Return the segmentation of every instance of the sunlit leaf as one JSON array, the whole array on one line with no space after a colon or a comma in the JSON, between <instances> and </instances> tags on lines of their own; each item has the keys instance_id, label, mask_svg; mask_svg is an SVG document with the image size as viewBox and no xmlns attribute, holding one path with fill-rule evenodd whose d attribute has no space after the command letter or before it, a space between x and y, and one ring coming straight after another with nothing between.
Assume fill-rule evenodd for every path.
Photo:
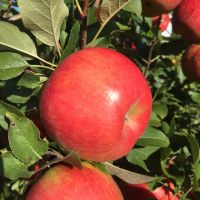
<instances>
[{"instance_id":1,"label":"sunlit leaf","mask_svg":"<svg viewBox=\"0 0 200 200\"><path fill-rule=\"evenodd\" d=\"M9 50L16 51L29 56L34 57L38 57L37 54L36 48L34 43L31 39L26 33L22 32L14 25L13 24L2 21L0 21L0 50Z\"/></svg>"},{"instance_id":2,"label":"sunlit leaf","mask_svg":"<svg viewBox=\"0 0 200 200\"><path fill-rule=\"evenodd\" d=\"M10 79L16 77L21 74L28 65L28 64L21 55L15 53L7 52L0 52L0 80L5 80Z\"/></svg>"},{"instance_id":3,"label":"sunlit leaf","mask_svg":"<svg viewBox=\"0 0 200 200\"><path fill-rule=\"evenodd\" d=\"M28 0L18 0L18 4L20 9L20 12L22 16L22 20L26 28L27 28L40 40L44 43L51 46L55 46L59 49L59 45L58 43L60 35L60 28L64 19L69 13L68 9L63 0L32 0L26 1Z\"/></svg>"}]
</instances>

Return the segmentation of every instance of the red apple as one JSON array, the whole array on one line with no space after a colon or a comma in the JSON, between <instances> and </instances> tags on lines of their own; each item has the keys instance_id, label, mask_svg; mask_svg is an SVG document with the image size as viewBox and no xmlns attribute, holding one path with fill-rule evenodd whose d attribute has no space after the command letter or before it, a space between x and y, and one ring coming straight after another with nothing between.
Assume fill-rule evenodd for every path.
<instances>
[{"instance_id":1,"label":"red apple","mask_svg":"<svg viewBox=\"0 0 200 200\"><path fill-rule=\"evenodd\" d=\"M199 19L200 11L200 1L198 0L182 0L182 1L179 5L174 11L172 21L173 26L175 33L181 34L185 40L186 40L192 43L200 42L200 17Z\"/></svg>"},{"instance_id":2,"label":"red apple","mask_svg":"<svg viewBox=\"0 0 200 200\"><path fill-rule=\"evenodd\" d=\"M127 154L131 149L138 139L143 133L146 127L150 117L152 104L152 99L149 87L142 73L133 62L123 55L113 50L104 48L87 48L76 53L66 58L57 68L53 73L43 89L40 100L40 112L43 123L51 137L63 147L74 151L78 153L82 159L97 161L108 161L117 159Z\"/></svg>"},{"instance_id":3,"label":"red apple","mask_svg":"<svg viewBox=\"0 0 200 200\"><path fill-rule=\"evenodd\" d=\"M181 199L179 197L174 195L173 193L168 187L164 186L161 186L157 188L153 191L153 193L156 197L157 200L177 200Z\"/></svg>"},{"instance_id":4,"label":"red apple","mask_svg":"<svg viewBox=\"0 0 200 200\"><path fill-rule=\"evenodd\" d=\"M180 0L142 0L142 15L148 17L158 16L159 15L170 12L172 10L182 1Z\"/></svg>"},{"instance_id":5,"label":"red apple","mask_svg":"<svg viewBox=\"0 0 200 200\"><path fill-rule=\"evenodd\" d=\"M160 16L152 17L153 25L159 27L159 29L163 32L166 30L170 22L170 18L169 14L163 14Z\"/></svg>"},{"instance_id":6,"label":"red apple","mask_svg":"<svg viewBox=\"0 0 200 200\"><path fill-rule=\"evenodd\" d=\"M200 45L198 44L192 44L187 48L182 57L182 61L181 64L183 72L187 78L188 77L191 81L195 81L199 83L200 83Z\"/></svg>"},{"instance_id":7,"label":"red apple","mask_svg":"<svg viewBox=\"0 0 200 200\"><path fill-rule=\"evenodd\" d=\"M148 200L152 199L157 200L179 200L179 197L175 196L172 191L173 191L174 187L173 183L171 182L170 181L169 187L165 186L164 185L156 188L155 190L151 191L150 190L147 185L148 184L129 184L119 181L121 182L118 182L120 189L121 189L124 200L136 200L134 199L141 200ZM172 187L173 185L173 188L170 187Z\"/></svg>"},{"instance_id":8,"label":"red apple","mask_svg":"<svg viewBox=\"0 0 200 200\"><path fill-rule=\"evenodd\" d=\"M83 163L83 168L81 169L63 164L59 164L51 168L39 178L39 179L29 190L25 199L28 200L88 200L124 200L120 190L114 180L109 175L104 173L98 169L91 165L87 163Z\"/></svg>"},{"instance_id":9,"label":"red apple","mask_svg":"<svg viewBox=\"0 0 200 200\"><path fill-rule=\"evenodd\" d=\"M119 182L119 186L121 190L122 194L124 198L124 200L143 200L156 199L156 196L151 192L146 184L128 184L124 182Z\"/></svg>"}]
</instances>

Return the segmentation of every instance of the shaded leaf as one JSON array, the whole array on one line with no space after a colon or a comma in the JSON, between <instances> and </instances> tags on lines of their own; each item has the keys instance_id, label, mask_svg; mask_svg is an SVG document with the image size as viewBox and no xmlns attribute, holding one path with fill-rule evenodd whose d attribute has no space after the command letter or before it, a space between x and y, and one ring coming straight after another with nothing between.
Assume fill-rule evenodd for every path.
<instances>
[{"instance_id":1,"label":"shaded leaf","mask_svg":"<svg viewBox=\"0 0 200 200\"><path fill-rule=\"evenodd\" d=\"M36 48L34 43L29 36L25 33L20 31L15 25L2 21L0 21L0 28L1 26L0 33L0 50L12 50L28 55L32 57L38 57L37 54Z\"/></svg>"},{"instance_id":2,"label":"shaded leaf","mask_svg":"<svg viewBox=\"0 0 200 200\"><path fill-rule=\"evenodd\" d=\"M192 156L193 160L194 163L199 162L199 151L200 147L196 139L193 135L187 134L185 135L188 141L189 145L189 149Z\"/></svg>"},{"instance_id":3,"label":"shaded leaf","mask_svg":"<svg viewBox=\"0 0 200 200\"><path fill-rule=\"evenodd\" d=\"M24 87L32 89L36 88L40 83L40 79L34 72L28 71L26 72L22 75L20 79L17 83L18 86Z\"/></svg>"},{"instance_id":4,"label":"shaded leaf","mask_svg":"<svg viewBox=\"0 0 200 200\"><path fill-rule=\"evenodd\" d=\"M62 55L61 56L60 61L61 61L75 51L75 50L77 46L77 44L79 40L80 23L77 21L73 26L70 33L69 40L67 45L63 51Z\"/></svg>"},{"instance_id":5,"label":"shaded leaf","mask_svg":"<svg viewBox=\"0 0 200 200\"><path fill-rule=\"evenodd\" d=\"M7 152L3 154L2 154L0 158L2 165L0 173L3 173L3 177L4 176L8 178L13 180L19 178L28 178L32 176L34 172L28 170L28 166L27 166L22 162L20 161L16 158L14 156L11 152Z\"/></svg>"},{"instance_id":6,"label":"shaded leaf","mask_svg":"<svg viewBox=\"0 0 200 200\"><path fill-rule=\"evenodd\" d=\"M155 102L153 105L153 112L157 114L157 116L158 116L162 119L163 119L167 116L168 112L167 106L161 102Z\"/></svg>"},{"instance_id":7,"label":"shaded leaf","mask_svg":"<svg viewBox=\"0 0 200 200\"><path fill-rule=\"evenodd\" d=\"M128 183L133 184L140 184L150 182L155 180L158 178L148 176L146 175L139 174L134 172L123 169L115 166L107 162L103 162L103 163L106 167L107 171L112 175L116 176L121 179Z\"/></svg>"},{"instance_id":8,"label":"shaded leaf","mask_svg":"<svg viewBox=\"0 0 200 200\"><path fill-rule=\"evenodd\" d=\"M138 139L137 144L138 145L146 146L161 147L167 147L169 144L169 140L167 136L165 134L159 130L152 127L148 127L143 135Z\"/></svg>"},{"instance_id":9,"label":"shaded leaf","mask_svg":"<svg viewBox=\"0 0 200 200\"><path fill-rule=\"evenodd\" d=\"M136 165L140 166L141 167L147 171L148 173L149 171L144 161L148 159L148 157L159 149L159 147L152 147L146 146L148 147L140 148L136 148L132 149L130 153L126 156L128 161L133 164Z\"/></svg>"},{"instance_id":10,"label":"shaded leaf","mask_svg":"<svg viewBox=\"0 0 200 200\"><path fill-rule=\"evenodd\" d=\"M157 115L152 111L149 123L149 126L159 127L161 125L161 121Z\"/></svg>"},{"instance_id":11,"label":"shaded leaf","mask_svg":"<svg viewBox=\"0 0 200 200\"><path fill-rule=\"evenodd\" d=\"M60 28L65 17L68 16L69 12L63 0L46 0L48 1L40 0L18 0L18 4L20 9L20 12L22 16L22 20L26 28L27 28L41 41L46 44L51 46L55 46L59 49L59 45L58 43L60 35Z\"/></svg>"},{"instance_id":12,"label":"shaded leaf","mask_svg":"<svg viewBox=\"0 0 200 200\"><path fill-rule=\"evenodd\" d=\"M176 180L176 182L180 185L182 184L185 178L185 175L182 173L183 174L179 174L173 175L168 172L168 164L167 160L169 156L172 151L172 149L170 148L162 148L161 151L161 164L162 170L166 176L172 179Z\"/></svg>"},{"instance_id":13,"label":"shaded leaf","mask_svg":"<svg viewBox=\"0 0 200 200\"><path fill-rule=\"evenodd\" d=\"M46 152L48 148L48 144L45 142L39 139L39 131L32 121L25 117L18 117L15 115L11 113L6 113L6 117L10 120L10 125L8 133L9 144L13 154L21 161L27 164L31 164L35 162L40 159L42 155Z\"/></svg>"},{"instance_id":14,"label":"shaded leaf","mask_svg":"<svg viewBox=\"0 0 200 200\"><path fill-rule=\"evenodd\" d=\"M16 77L21 74L28 65L28 64L21 55L14 53L4 52L0 52L0 80L7 80Z\"/></svg>"}]
</instances>

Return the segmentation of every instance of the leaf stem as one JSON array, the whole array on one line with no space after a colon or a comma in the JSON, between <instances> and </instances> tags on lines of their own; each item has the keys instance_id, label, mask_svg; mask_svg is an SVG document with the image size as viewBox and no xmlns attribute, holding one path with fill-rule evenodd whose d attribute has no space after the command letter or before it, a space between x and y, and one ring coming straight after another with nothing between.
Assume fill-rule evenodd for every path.
<instances>
[{"instance_id":1,"label":"leaf stem","mask_svg":"<svg viewBox=\"0 0 200 200\"><path fill-rule=\"evenodd\" d=\"M38 56L32 56L44 63L53 67L54 67L58 66L45 60Z\"/></svg>"},{"instance_id":2,"label":"leaf stem","mask_svg":"<svg viewBox=\"0 0 200 200\"><path fill-rule=\"evenodd\" d=\"M30 65L31 68L41 68L48 69L54 71L55 69L47 66L39 65Z\"/></svg>"},{"instance_id":3,"label":"leaf stem","mask_svg":"<svg viewBox=\"0 0 200 200\"><path fill-rule=\"evenodd\" d=\"M83 12L81 7L78 1L79 0L75 0L76 5L79 12L81 16L83 16Z\"/></svg>"}]
</instances>

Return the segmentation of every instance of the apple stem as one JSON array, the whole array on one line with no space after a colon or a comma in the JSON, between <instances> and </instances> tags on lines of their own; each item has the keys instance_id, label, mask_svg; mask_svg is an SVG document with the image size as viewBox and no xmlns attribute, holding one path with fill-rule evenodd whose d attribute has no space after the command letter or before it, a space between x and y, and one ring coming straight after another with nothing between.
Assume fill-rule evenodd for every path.
<instances>
[{"instance_id":1,"label":"apple stem","mask_svg":"<svg viewBox=\"0 0 200 200\"><path fill-rule=\"evenodd\" d=\"M87 42L87 17L89 5L89 0L84 0L83 7L82 18L81 31L81 35L80 48L82 49L86 48Z\"/></svg>"}]
</instances>

